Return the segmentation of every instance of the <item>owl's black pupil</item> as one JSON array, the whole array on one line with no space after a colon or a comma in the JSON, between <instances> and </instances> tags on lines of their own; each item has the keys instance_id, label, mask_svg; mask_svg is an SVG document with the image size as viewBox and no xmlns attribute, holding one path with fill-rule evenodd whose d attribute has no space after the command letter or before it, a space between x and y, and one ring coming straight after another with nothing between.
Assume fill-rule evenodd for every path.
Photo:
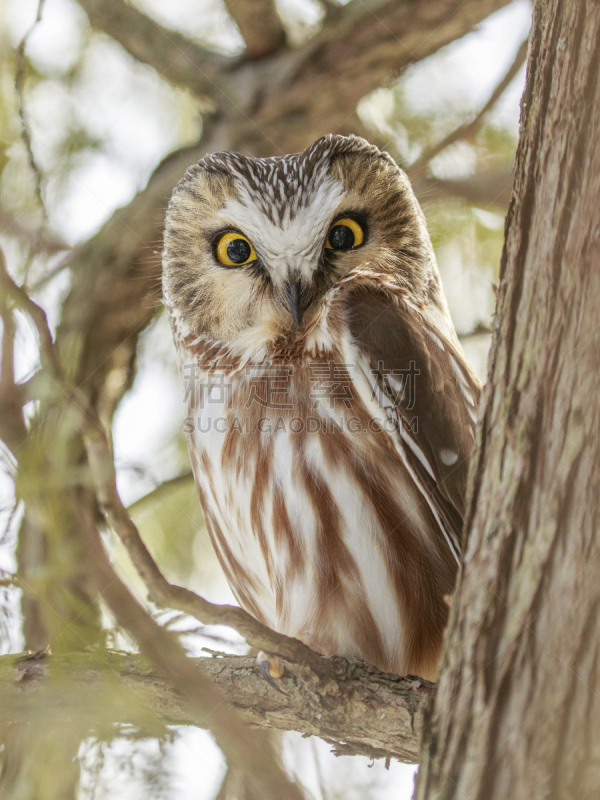
<instances>
[{"instance_id":1,"label":"owl's black pupil","mask_svg":"<svg viewBox=\"0 0 600 800\"><path fill-rule=\"evenodd\" d=\"M347 225L335 225L330 232L329 239L332 249L337 250L345 250L350 249L353 247L355 240L355 236L352 230Z\"/></svg>"},{"instance_id":2,"label":"owl's black pupil","mask_svg":"<svg viewBox=\"0 0 600 800\"><path fill-rule=\"evenodd\" d=\"M243 264L250 258L251 252L250 244L245 239L233 239L227 246L227 256L234 264Z\"/></svg>"}]
</instances>

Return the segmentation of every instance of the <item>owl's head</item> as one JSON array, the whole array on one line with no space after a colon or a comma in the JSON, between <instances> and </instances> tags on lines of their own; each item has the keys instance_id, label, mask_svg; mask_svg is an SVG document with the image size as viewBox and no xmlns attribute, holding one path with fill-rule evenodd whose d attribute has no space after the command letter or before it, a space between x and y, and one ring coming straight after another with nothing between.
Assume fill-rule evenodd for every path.
<instances>
[{"instance_id":1,"label":"owl's head","mask_svg":"<svg viewBox=\"0 0 600 800\"><path fill-rule=\"evenodd\" d=\"M232 345L251 336L262 343L280 337L295 337L315 319L327 293L351 270L359 266L390 274L417 293L425 290L435 266L423 217L406 176L389 155L360 138L327 135L299 154L259 159L228 152L209 155L190 168L173 192L166 219L163 284L166 303L184 331Z\"/></svg>"}]
</instances>

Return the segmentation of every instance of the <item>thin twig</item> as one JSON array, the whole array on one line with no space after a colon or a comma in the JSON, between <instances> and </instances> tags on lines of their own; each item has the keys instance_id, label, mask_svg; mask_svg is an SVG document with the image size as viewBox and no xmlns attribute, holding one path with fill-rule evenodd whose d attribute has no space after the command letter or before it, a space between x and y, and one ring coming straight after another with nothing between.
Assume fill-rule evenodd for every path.
<instances>
[{"instance_id":1,"label":"thin twig","mask_svg":"<svg viewBox=\"0 0 600 800\"><path fill-rule=\"evenodd\" d=\"M521 44L511 65L503 77L494 89L487 101L471 121L459 126L439 142L428 149L414 162L406 169L407 173L411 179L426 168L429 163L441 152L448 147L458 141L472 137L479 129L485 117L495 105L519 71L526 59L528 44L528 37Z\"/></svg>"},{"instance_id":2,"label":"thin twig","mask_svg":"<svg viewBox=\"0 0 600 800\"><path fill-rule=\"evenodd\" d=\"M130 514L151 500L160 497L163 493L180 486L188 484L193 484L193 473L190 469L178 475L173 477L162 482L153 489L129 505L127 509Z\"/></svg>"},{"instance_id":3,"label":"thin twig","mask_svg":"<svg viewBox=\"0 0 600 800\"><path fill-rule=\"evenodd\" d=\"M25 52L29 38L41 19L44 7L45 0L38 0L38 6L36 16L34 21L21 40L16 50L16 63L15 86L17 96L18 114L22 128L22 137L25 147L29 166L34 177L35 195L42 214L42 222L37 231L34 244L30 251L26 266L25 273L27 273L33 257L38 251L48 222L48 216L43 197L43 186L42 173L34 155L31 134L25 108L24 88L26 59Z\"/></svg>"},{"instance_id":4,"label":"thin twig","mask_svg":"<svg viewBox=\"0 0 600 800\"><path fill-rule=\"evenodd\" d=\"M13 279L8 272L3 255L0 251L0 290L4 290L6 297L13 302L14 306L28 315L32 321L37 331L40 344L40 351L43 363L50 368L58 376L61 372L60 363L48 322L46 314L42 307L30 298L26 290L19 286Z\"/></svg>"},{"instance_id":5,"label":"thin twig","mask_svg":"<svg viewBox=\"0 0 600 800\"><path fill-rule=\"evenodd\" d=\"M29 284L27 288L31 292L36 292L45 286L61 273L70 268L69 260L66 256L57 264L36 280ZM71 249L66 246L63 250Z\"/></svg>"},{"instance_id":6,"label":"thin twig","mask_svg":"<svg viewBox=\"0 0 600 800\"><path fill-rule=\"evenodd\" d=\"M192 591L169 583L165 578L145 545L137 528L123 504L117 490L115 469L107 436L99 424L87 430L85 441L90 466L96 487L97 498L110 526L117 534L126 548L135 567L153 599L158 605L173 608L189 614L204 624L219 624L234 628L251 644L274 655L278 655L292 662L307 665L319 676L329 672L329 660L318 654L297 640L278 633L265 626L242 609L234 606L212 604Z\"/></svg>"},{"instance_id":7,"label":"thin twig","mask_svg":"<svg viewBox=\"0 0 600 800\"><path fill-rule=\"evenodd\" d=\"M71 251L72 247L55 234L46 230L40 233L40 226L34 227L31 223L30 225L24 217L19 217L4 208L0 208L0 228L3 235L14 237L29 243L37 239L38 250L50 254Z\"/></svg>"},{"instance_id":8,"label":"thin twig","mask_svg":"<svg viewBox=\"0 0 600 800\"><path fill-rule=\"evenodd\" d=\"M10 306L8 293L2 291L4 276L8 276L3 250L0 249L0 314L3 324L2 339L0 355L0 437L10 449L14 453L27 436L27 430L23 410L23 394L22 390L15 381L15 372L14 349L16 333L16 325L13 310Z\"/></svg>"}]
</instances>

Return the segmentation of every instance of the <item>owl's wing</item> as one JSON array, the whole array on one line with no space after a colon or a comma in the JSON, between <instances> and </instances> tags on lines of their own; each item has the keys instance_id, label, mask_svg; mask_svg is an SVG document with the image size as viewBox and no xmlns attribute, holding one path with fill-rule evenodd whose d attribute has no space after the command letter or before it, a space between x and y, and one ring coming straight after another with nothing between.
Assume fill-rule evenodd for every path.
<instances>
[{"instance_id":1,"label":"owl's wing","mask_svg":"<svg viewBox=\"0 0 600 800\"><path fill-rule=\"evenodd\" d=\"M350 288L345 297L346 316L354 344L368 364L368 379L372 397L388 422L386 426L405 464L434 514L457 561L460 551L469 458L473 447L476 413L481 387L458 348L429 321L426 314L408 302L400 291L379 290L369 285Z\"/></svg>"}]
</instances>

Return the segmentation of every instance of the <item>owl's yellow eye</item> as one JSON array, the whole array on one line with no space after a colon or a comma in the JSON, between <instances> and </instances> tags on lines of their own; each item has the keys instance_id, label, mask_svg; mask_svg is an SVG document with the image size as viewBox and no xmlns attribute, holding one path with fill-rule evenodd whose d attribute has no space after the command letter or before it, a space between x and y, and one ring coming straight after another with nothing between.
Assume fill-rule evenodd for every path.
<instances>
[{"instance_id":1,"label":"owl's yellow eye","mask_svg":"<svg viewBox=\"0 0 600 800\"><path fill-rule=\"evenodd\" d=\"M325 244L325 248L331 249L337 251L349 250L360 246L364 240L364 231L360 224L355 220L350 218L342 218L334 223L330 229Z\"/></svg>"},{"instance_id":2,"label":"owl's yellow eye","mask_svg":"<svg viewBox=\"0 0 600 800\"><path fill-rule=\"evenodd\" d=\"M241 266L257 260L257 256L253 246L247 238L241 234L236 232L231 231L222 234L217 243L215 252L217 258L220 263L226 266Z\"/></svg>"}]
</instances>

